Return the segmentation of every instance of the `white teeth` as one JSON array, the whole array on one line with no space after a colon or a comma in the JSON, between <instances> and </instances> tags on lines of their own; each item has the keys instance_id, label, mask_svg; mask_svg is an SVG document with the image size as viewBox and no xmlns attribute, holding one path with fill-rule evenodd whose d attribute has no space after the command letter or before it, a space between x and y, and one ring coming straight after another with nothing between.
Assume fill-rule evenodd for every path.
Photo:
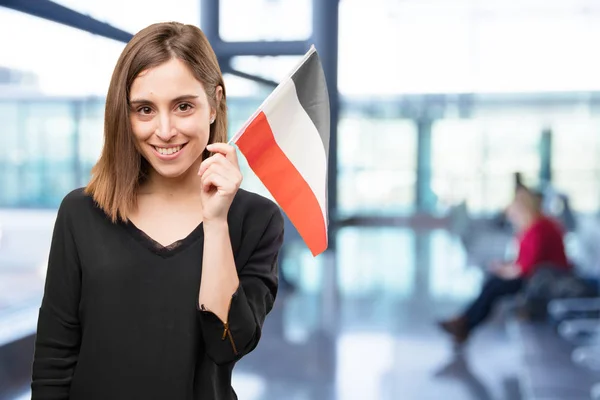
<instances>
[{"instance_id":1,"label":"white teeth","mask_svg":"<svg viewBox=\"0 0 600 400\"><path fill-rule=\"evenodd\" d=\"M168 148L155 147L156 151L162 155L170 155L174 154L178 152L182 149L182 146L178 146L174 147Z\"/></svg>"}]
</instances>

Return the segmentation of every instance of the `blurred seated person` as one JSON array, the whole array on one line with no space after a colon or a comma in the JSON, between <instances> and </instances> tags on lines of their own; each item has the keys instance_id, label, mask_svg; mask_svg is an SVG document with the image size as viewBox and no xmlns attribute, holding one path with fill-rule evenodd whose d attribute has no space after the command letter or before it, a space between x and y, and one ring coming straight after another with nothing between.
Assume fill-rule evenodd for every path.
<instances>
[{"instance_id":1,"label":"blurred seated person","mask_svg":"<svg viewBox=\"0 0 600 400\"><path fill-rule=\"evenodd\" d=\"M563 231L557 222L543 215L541 211L541 197L523 186L517 189L513 200L506 211L508 219L514 227L517 235L519 247L517 259L513 262L507 263L497 263L491 267L491 276L484 285L479 295L462 314L455 318L440 323L441 328L452 336L456 344L462 344L468 339L472 331L487 318L497 301L504 296L518 293L528 278L532 276L538 266L551 265L557 268L569 269L563 241Z\"/></svg>"}]
</instances>

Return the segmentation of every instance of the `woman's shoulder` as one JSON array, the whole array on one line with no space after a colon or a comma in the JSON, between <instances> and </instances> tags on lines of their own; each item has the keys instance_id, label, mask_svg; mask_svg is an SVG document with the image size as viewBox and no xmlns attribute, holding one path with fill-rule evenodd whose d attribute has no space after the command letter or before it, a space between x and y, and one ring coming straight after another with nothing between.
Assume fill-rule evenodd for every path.
<instances>
[{"instance_id":1,"label":"woman's shoulder","mask_svg":"<svg viewBox=\"0 0 600 400\"><path fill-rule=\"evenodd\" d=\"M66 194L63 198L59 207L59 212L70 215L75 215L83 213L92 211L96 209L94 200L91 195L87 194L84 187L79 187L72 190Z\"/></svg>"},{"instance_id":2,"label":"woman's shoulder","mask_svg":"<svg viewBox=\"0 0 600 400\"><path fill-rule=\"evenodd\" d=\"M85 187L80 187L73 189L64 196L62 202L64 204L72 205L83 204L89 204L92 200L91 196L85 192Z\"/></svg>"}]
</instances>

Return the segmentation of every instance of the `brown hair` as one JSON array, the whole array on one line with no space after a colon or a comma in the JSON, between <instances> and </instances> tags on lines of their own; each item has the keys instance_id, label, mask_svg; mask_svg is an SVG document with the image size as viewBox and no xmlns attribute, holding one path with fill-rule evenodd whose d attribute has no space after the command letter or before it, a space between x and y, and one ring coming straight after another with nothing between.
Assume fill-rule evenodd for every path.
<instances>
[{"instance_id":1,"label":"brown hair","mask_svg":"<svg viewBox=\"0 0 600 400\"><path fill-rule=\"evenodd\" d=\"M211 106L216 109L216 119L210 127L209 143L222 142L227 141L227 111L224 81L215 53L203 32L197 27L174 22L152 24L136 34L125 47L118 60L112 76L106 99L104 122L104 145L100 158L93 168L91 179L85 190L115 223L119 218L125 222L129 214L135 206L138 188L147 176L150 166L138 150L134 138L129 117L129 94L132 83L141 72L162 64L173 58L178 58L188 66L196 79L202 83ZM216 90L219 85L223 88L222 100L217 105ZM203 160L210 155L205 149Z\"/></svg>"}]
</instances>

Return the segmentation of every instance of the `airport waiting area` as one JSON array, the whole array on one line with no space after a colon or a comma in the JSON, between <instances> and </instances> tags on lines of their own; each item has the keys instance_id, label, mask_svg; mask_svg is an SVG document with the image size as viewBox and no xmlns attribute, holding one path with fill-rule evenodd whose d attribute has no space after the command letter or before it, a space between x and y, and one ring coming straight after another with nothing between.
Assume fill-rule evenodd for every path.
<instances>
[{"instance_id":1,"label":"airport waiting area","mask_svg":"<svg viewBox=\"0 0 600 400\"><path fill-rule=\"evenodd\" d=\"M242 152L237 155L243 178L241 188L276 202L281 208L285 231L278 257L278 286L274 305L265 319L257 346L235 363L230 383L239 400L600 400L600 78L600 57L592 51L600 35L600 7L590 0L457 1L402 2L391 0L174 0L170 2L88 2L80 0L0 0L0 147L5 150L0 160L0 400L32 399L32 375L41 305L46 291L50 251L63 199L73 190L87 186L105 143L107 92L118 57L136 32L155 22L177 21L201 28L215 52L227 88L227 136L232 139L310 48L316 46L326 81L331 118L326 177L328 230L327 250L314 256L300 231ZM161 375L140 377L130 373L141 382L165 380Z\"/></svg>"}]
</instances>

